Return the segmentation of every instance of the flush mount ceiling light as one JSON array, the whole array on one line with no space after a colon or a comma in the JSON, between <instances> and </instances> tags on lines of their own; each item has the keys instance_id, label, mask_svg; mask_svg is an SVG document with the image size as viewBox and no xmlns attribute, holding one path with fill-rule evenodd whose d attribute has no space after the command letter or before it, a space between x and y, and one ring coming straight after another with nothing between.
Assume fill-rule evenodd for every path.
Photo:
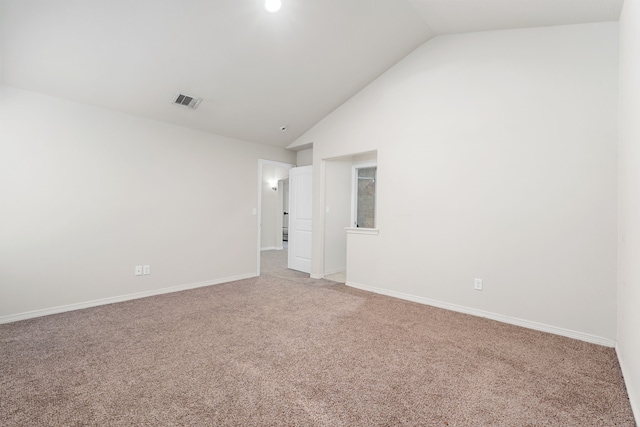
<instances>
[{"instance_id":1,"label":"flush mount ceiling light","mask_svg":"<svg viewBox=\"0 0 640 427\"><path fill-rule=\"evenodd\" d=\"M281 0L265 0L265 6L266 10L272 13L274 13L281 9Z\"/></svg>"}]
</instances>

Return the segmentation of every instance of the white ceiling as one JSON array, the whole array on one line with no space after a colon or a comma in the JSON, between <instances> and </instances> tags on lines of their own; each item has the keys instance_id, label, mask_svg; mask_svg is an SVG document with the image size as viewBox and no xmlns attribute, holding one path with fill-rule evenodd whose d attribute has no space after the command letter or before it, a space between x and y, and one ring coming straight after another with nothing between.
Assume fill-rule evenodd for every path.
<instances>
[{"instance_id":1,"label":"white ceiling","mask_svg":"<svg viewBox=\"0 0 640 427\"><path fill-rule=\"evenodd\" d=\"M618 21L622 8L623 0L409 0L425 21L432 32L437 35L457 33L562 25L614 21Z\"/></svg>"},{"instance_id":2,"label":"white ceiling","mask_svg":"<svg viewBox=\"0 0 640 427\"><path fill-rule=\"evenodd\" d=\"M284 147L411 51L435 35L486 30L609 21L618 20L623 0L284 0L281 11L274 14L265 11L262 0L0 0L0 32L1 80L3 84L240 139ZM177 91L204 98L197 110L171 105ZM282 125L288 125L288 132L279 131Z\"/></svg>"}]
</instances>

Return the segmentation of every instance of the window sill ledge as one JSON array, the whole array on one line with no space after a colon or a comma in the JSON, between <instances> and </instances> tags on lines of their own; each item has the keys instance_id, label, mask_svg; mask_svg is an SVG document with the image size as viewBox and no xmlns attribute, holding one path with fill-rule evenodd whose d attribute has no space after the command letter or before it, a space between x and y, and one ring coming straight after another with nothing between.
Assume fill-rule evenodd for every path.
<instances>
[{"instance_id":1,"label":"window sill ledge","mask_svg":"<svg viewBox=\"0 0 640 427\"><path fill-rule=\"evenodd\" d=\"M347 234L371 235L378 235L379 233L379 229L375 228L370 228L350 227L346 227L345 230Z\"/></svg>"}]
</instances>

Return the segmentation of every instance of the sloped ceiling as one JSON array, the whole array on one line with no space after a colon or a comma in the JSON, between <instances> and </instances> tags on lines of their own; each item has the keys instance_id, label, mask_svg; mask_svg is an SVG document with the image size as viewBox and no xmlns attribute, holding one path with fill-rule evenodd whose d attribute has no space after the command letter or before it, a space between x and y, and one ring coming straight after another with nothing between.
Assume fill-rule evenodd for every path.
<instances>
[{"instance_id":1,"label":"sloped ceiling","mask_svg":"<svg viewBox=\"0 0 640 427\"><path fill-rule=\"evenodd\" d=\"M577 24L612 21L618 21L622 8L623 0L409 0L416 10L423 18L432 32L437 35L495 30Z\"/></svg>"},{"instance_id":2,"label":"sloped ceiling","mask_svg":"<svg viewBox=\"0 0 640 427\"><path fill-rule=\"evenodd\" d=\"M435 35L462 32L618 20L623 0L283 0L282 10L273 14L266 11L261 0L0 0L0 44L2 84L244 140L284 147L414 49ZM191 110L170 103L178 91L204 99L197 110Z\"/></svg>"}]
</instances>

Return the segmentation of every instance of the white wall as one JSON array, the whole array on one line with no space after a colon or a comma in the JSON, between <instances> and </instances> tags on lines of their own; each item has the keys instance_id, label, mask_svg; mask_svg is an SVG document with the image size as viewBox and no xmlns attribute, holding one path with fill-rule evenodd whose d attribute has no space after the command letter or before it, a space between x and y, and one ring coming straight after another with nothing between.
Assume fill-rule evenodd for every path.
<instances>
[{"instance_id":1,"label":"white wall","mask_svg":"<svg viewBox=\"0 0 640 427\"><path fill-rule=\"evenodd\" d=\"M438 37L427 42L297 140L291 147L313 143L315 173L314 200L320 201L323 190L318 167L323 159L378 149L378 236L350 236L348 247L348 278L351 283L424 301L443 303L453 307L613 346L616 334L617 132L617 90L618 36L616 23L500 31ZM314 226L313 275L318 275L323 266L322 229ZM484 292L473 291L474 278L484 278ZM324 207L316 202L314 216L322 215Z\"/></svg>"},{"instance_id":2,"label":"white wall","mask_svg":"<svg viewBox=\"0 0 640 427\"><path fill-rule=\"evenodd\" d=\"M618 284L618 323L617 348L636 420L640 423L640 118L640 20L640 2L627 0L624 5L620 21L620 94L619 199L619 261Z\"/></svg>"},{"instance_id":3,"label":"white wall","mask_svg":"<svg viewBox=\"0 0 640 427\"><path fill-rule=\"evenodd\" d=\"M0 318L26 312L143 292L152 292L169 287L211 282L256 275L257 217L252 215L252 208L257 208L257 178L259 158L293 163L296 154L284 150L222 137L6 87L0 87ZM151 264L151 276L134 277L134 265Z\"/></svg>"},{"instance_id":4,"label":"white wall","mask_svg":"<svg viewBox=\"0 0 640 427\"><path fill-rule=\"evenodd\" d=\"M325 207L329 208L329 212L324 211L324 268L322 274L326 275L346 271L346 254L347 240L345 228L350 226L351 218L352 163L351 156L344 159L329 160L325 164Z\"/></svg>"},{"instance_id":5,"label":"white wall","mask_svg":"<svg viewBox=\"0 0 640 427\"><path fill-rule=\"evenodd\" d=\"M311 148L309 149L301 150L296 153L296 165L299 167L311 165L313 164L313 149Z\"/></svg>"},{"instance_id":6,"label":"white wall","mask_svg":"<svg viewBox=\"0 0 640 427\"><path fill-rule=\"evenodd\" d=\"M278 227L277 220L280 207L278 201L279 201L278 192L273 190L267 180L262 180L262 186L261 209L262 218L261 227L261 250L269 250L276 249L278 244L277 235L277 231Z\"/></svg>"}]
</instances>

